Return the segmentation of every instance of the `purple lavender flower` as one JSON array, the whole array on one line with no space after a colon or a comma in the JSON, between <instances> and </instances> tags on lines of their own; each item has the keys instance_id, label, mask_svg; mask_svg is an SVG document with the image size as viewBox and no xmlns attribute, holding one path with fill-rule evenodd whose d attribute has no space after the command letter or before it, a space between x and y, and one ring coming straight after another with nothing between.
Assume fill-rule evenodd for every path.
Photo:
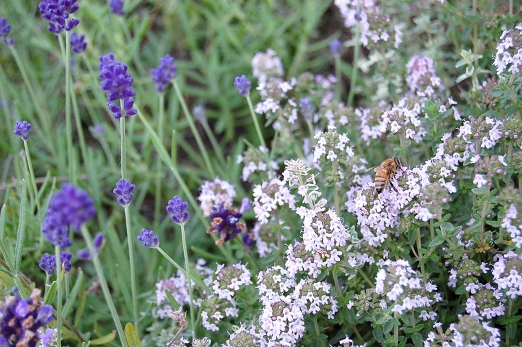
<instances>
[{"instance_id":1,"label":"purple lavender flower","mask_svg":"<svg viewBox=\"0 0 522 347\"><path fill-rule=\"evenodd\" d=\"M78 251L76 255L78 259L83 260L90 260L92 257L92 255L90 251L86 249L82 249Z\"/></svg>"},{"instance_id":2,"label":"purple lavender flower","mask_svg":"<svg viewBox=\"0 0 522 347\"><path fill-rule=\"evenodd\" d=\"M53 196L50 201L49 207L44 218L41 229L46 239L54 245L64 248L72 245L72 241L68 238L68 229L70 225L76 231L86 222L93 217L96 213L93 201L85 191L70 184L63 184L60 191L56 192Z\"/></svg>"},{"instance_id":3,"label":"purple lavender flower","mask_svg":"<svg viewBox=\"0 0 522 347\"><path fill-rule=\"evenodd\" d=\"M49 347L53 341L53 337L55 336L56 330L54 329L47 329L45 333L41 335L41 337L42 345L45 347Z\"/></svg>"},{"instance_id":4,"label":"purple lavender flower","mask_svg":"<svg viewBox=\"0 0 522 347\"><path fill-rule=\"evenodd\" d=\"M214 234L219 234L219 238L216 242L217 245L223 245L223 243L230 240L239 234L247 230L245 223L239 221L243 214L235 208L225 206L225 204L221 202L217 207L213 207L209 216L211 221L211 226L208 228L207 233Z\"/></svg>"},{"instance_id":5,"label":"purple lavender flower","mask_svg":"<svg viewBox=\"0 0 522 347\"><path fill-rule=\"evenodd\" d=\"M12 46L14 40L10 37L8 37L10 33L11 27L8 23L6 18L2 17L1 19L0 17L0 36L3 40L6 45L8 46Z\"/></svg>"},{"instance_id":6,"label":"purple lavender flower","mask_svg":"<svg viewBox=\"0 0 522 347\"><path fill-rule=\"evenodd\" d=\"M185 224L188 219L190 215L188 208L188 203L182 200L180 197L174 196L173 199L169 200L168 205L166 209L171 215L171 220L178 224Z\"/></svg>"},{"instance_id":7,"label":"purple lavender flower","mask_svg":"<svg viewBox=\"0 0 522 347\"><path fill-rule=\"evenodd\" d=\"M155 248L159 246L159 239L152 230L142 229L142 235L141 235L137 237L138 241L142 242L145 247L151 248Z\"/></svg>"},{"instance_id":8,"label":"purple lavender flower","mask_svg":"<svg viewBox=\"0 0 522 347\"><path fill-rule=\"evenodd\" d=\"M45 253L40 260L39 267L49 275L53 274L56 268L56 261L55 257L50 255L49 253Z\"/></svg>"},{"instance_id":9,"label":"purple lavender flower","mask_svg":"<svg viewBox=\"0 0 522 347\"><path fill-rule=\"evenodd\" d=\"M49 275L53 274L56 268L56 257L49 254L45 253L40 260L39 267ZM71 261L72 253L64 251L60 252L60 259L66 273L70 271L72 267Z\"/></svg>"},{"instance_id":10,"label":"purple lavender flower","mask_svg":"<svg viewBox=\"0 0 522 347\"><path fill-rule=\"evenodd\" d=\"M94 205L94 201L90 197L87 192L71 184L65 183L62 186L60 191L56 192L50 201L48 213L50 211L60 214L65 224L72 227L75 230L79 230L82 225L90 219L95 216L96 212Z\"/></svg>"},{"instance_id":11,"label":"purple lavender flower","mask_svg":"<svg viewBox=\"0 0 522 347\"><path fill-rule=\"evenodd\" d=\"M330 47L331 53L334 55L340 54L341 49L342 45L341 41L340 41L336 39L332 41L331 40Z\"/></svg>"},{"instance_id":12,"label":"purple lavender flower","mask_svg":"<svg viewBox=\"0 0 522 347\"><path fill-rule=\"evenodd\" d=\"M72 267L71 261L72 257L72 253L64 251L60 252L60 259L66 273L70 271Z\"/></svg>"},{"instance_id":13,"label":"purple lavender flower","mask_svg":"<svg viewBox=\"0 0 522 347\"><path fill-rule=\"evenodd\" d=\"M73 52L79 54L83 53L86 49L87 47L87 43L83 40L85 39L85 35L79 35L75 32L73 32L71 36L71 47Z\"/></svg>"},{"instance_id":14,"label":"purple lavender flower","mask_svg":"<svg viewBox=\"0 0 522 347\"><path fill-rule=\"evenodd\" d=\"M105 240L104 235L102 232L98 232L95 236L95 237L93 241L93 245L97 253L100 249L103 245Z\"/></svg>"},{"instance_id":15,"label":"purple lavender flower","mask_svg":"<svg viewBox=\"0 0 522 347\"><path fill-rule=\"evenodd\" d=\"M121 178L118 182L117 181L116 187L113 191L114 194L117 195L117 199L118 203L122 206L128 206L131 202L133 198L133 194L132 193L135 188L135 185L130 182L132 181Z\"/></svg>"},{"instance_id":16,"label":"purple lavender flower","mask_svg":"<svg viewBox=\"0 0 522 347\"><path fill-rule=\"evenodd\" d=\"M247 96L249 93L251 87L251 83L244 74L243 76L237 76L235 79L234 83L234 87L238 89L240 94L243 96Z\"/></svg>"},{"instance_id":17,"label":"purple lavender flower","mask_svg":"<svg viewBox=\"0 0 522 347\"><path fill-rule=\"evenodd\" d=\"M133 80L132 76L127 72L128 66L114 59L114 53L110 53L106 56L100 56L99 58L100 64L98 65L101 71L99 77L102 79L100 85L100 89L107 92L108 109L113 113L114 118L118 119L122 117L122 111L120 106L113 102L117 100L123 100L123 107L126 116L131 116L136 114L137 110L133 108L134 102L133 98L136 93L132 88Z\"/></svg>"},{"instance_id":18,"label":"purple lavender flower","mask_svg":"<svg viewBox=\"0 0 522 347\"><path fill-rule=\"evenodd\" d=\"M28 140L29 136L29 131L31 130L32 126L29 122L25 121L18 121L15 123L15 127L13 133L17 136L21 137L24 141Z\"/></svg>"},{"instance_id":19,"label":"purple lavender flower","mask_svg":"<svg viewBox=\"0 0 522 347\"><path fill-rule=\"evenodd\" d=\"M95 236L94 240L93 241L93 246L95 250L95 253L98 254L100 249L103 245L105 240L104 235L102 232L98 232ZM92 259L93 254L87 249L82 249L77 252L77 258L81 260L88 260Z\"/></svg>"},{"instance_id":20,"label":"purple lavender flower","mask_svg":"<svg viewBox=\"0 0 522 347\"><path fill-rule=\"evenodd\" d=\"M62 215L63 214L48 210L43 220L41 230L45 237L52 245L57 246L64 248L71 246L73 242L69 239L68 230L68 226L64 220Z\"/></svg>"},{"instance_id":21,"label":"purple lavender flower","mask_svg":"<svg viewBox=\"0 0 522 347\"><path fill-rule=\"evenodd\" d=\"M160 59L160 64L157 69L152 69L151 72L153 82L156 84L156 90L161 93L163 93L166 87L170 81L176 78L177 67L176 67L174 58L167 54L166 56Z\"/></svg>"},{"instance_id":22,"label":"purple lavender flower","mask_svg":"<svg viewBox=\"0 0 522 347\"><path fill-rule=\"evenodd\" d=\"M69 31L79 24L79 20L74 18L70 18L70 15L76 12L79 8L78 4L76 4L77 0L44 0L39 3L39 9L43 19L49 20L49 25L48 30L55 34L59 34L62 29Z\"/></svg>"},{"instance_id":23,"label":"purple lavender flower","mask_svg":"<svg viewBox=\"0 0 522 347\"><path fill-rule=\"evenodd\" d=\"M41 301L39 289L34 289L30 298L24 300L17 296L7 296L4 301L0 301L0 346L20 346L35 347L41 338L41 334L37 330L53 320L52 311L52 306L46 305Z\"/></svg>"},{"instance_id":24,"label":"purple lavender flower","mask_svg":"<svg viewBox=\"0 0 522 347\"><path fill-rule=\"evenodd\" d=\"M111 0L109 4L110 11L111 13L116 14L122 16L124 15L123 7L124 7L123 1L119 0Z\"/></svg>"}]
</instances>

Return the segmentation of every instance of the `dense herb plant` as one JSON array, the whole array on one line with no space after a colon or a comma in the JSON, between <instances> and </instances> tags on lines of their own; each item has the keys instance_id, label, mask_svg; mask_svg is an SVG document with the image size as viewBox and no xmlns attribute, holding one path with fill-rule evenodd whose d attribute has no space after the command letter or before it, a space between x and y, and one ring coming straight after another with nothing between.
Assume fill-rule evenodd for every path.
<instances>
[{"instance_id":1,"label":"dense herb plant","mask_svg":"<svg viewBox=\"0 0 522 347\"><path fill-rule=\"evenodd\" d=\"M220 2L216 1L41 1L39 5L11 0L0 10L0 111L4 126L0 128L0 162L2 166L0 225L0 346L250 346L513 346L522 344L520 316L522 288L522 29L517 2L314 0Z\"/></svg>"}]
</instances>

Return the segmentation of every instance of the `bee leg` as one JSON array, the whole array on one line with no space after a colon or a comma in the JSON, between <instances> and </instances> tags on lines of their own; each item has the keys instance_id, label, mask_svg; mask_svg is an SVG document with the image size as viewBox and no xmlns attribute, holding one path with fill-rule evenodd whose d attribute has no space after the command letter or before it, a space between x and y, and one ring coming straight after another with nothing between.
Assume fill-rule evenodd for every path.
<instances>
[{"instance_id":1,"label":"bee leg","mask_svg":"<svg viewBox=\"0 0 522 347\"><path fill-rule=\"evenodd\" d=\"M398 191L391 181L390 179L389 183L392 188L393 188L396 193L400 193Z\"/></svg>"}]
</instances>

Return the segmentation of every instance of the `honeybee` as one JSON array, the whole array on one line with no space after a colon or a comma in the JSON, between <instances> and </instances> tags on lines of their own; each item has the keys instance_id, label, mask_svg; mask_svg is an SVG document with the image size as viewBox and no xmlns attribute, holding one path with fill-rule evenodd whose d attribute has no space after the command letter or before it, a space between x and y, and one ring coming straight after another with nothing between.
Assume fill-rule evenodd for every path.
<instances>
[{"instance_id":1,"label":"honeybee","mask_svg":"<svg viewBox=\"0 0 522 347\"><path fill-rule=\"evenodd\" d=\"M397 157L392 157L394 158L389 158L384 161L378 166L374 168L374 172L376 172L375 179L375 189L378 194L382 192L387 185L389 183L394 190L398 193L398 191L391 181L394 177L398 171L402 170L402 165L400 161Z\"/></svg>"}]
</instances>

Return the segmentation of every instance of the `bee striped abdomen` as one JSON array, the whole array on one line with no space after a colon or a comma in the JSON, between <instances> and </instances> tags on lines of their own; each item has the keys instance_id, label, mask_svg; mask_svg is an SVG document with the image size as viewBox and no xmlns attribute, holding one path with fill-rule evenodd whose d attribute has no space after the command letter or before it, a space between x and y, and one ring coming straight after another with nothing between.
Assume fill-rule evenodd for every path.
<instances>
[{"instance_id":1,"label":"bee striped abdomen","mask_svg":"<svg viewBox=\"0 0 522 347\"><path fill-rule=\"evenodd\" d=\"M381 193L383 190L389 178L389 174L388 174L387 170L380 170L376 173L375 180L375 188L377 192L377 193Z\"/></svg>"},{"instance_id":2,"label":"bee striped abdomen","mask_svg":"<svg viewBox=\"0 0 522 347\"><path fill-rule=\"evenodd\" d=\"M379 167L375 168L376 175L375 176L375 189L378 194L382 192L388 183L389 182L393 189L397 192L397 190L390 181L401 168L401 163L399 159L395 157L384 160Z\"/></svg>"}]
</instances>

